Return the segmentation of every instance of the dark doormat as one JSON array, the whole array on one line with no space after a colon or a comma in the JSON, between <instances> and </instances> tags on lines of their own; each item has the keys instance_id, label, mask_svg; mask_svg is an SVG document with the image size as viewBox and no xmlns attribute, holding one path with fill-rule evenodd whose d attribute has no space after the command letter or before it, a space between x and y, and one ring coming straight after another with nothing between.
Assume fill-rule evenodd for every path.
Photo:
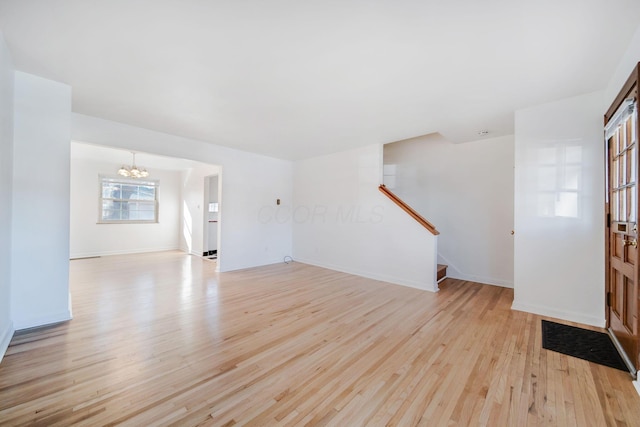
<instances>
[{"instance_id":1,"label":"dark doormat","mask_svg":"<svg viewBox=\"0 0 640 427\"><path fill-rule=\"evenodd\" d=\"M586 360L592 362L628 372L628 369L615 347L608 334L599 332L542 320L542 347L546 349Z\"/></svg>"}]
</instances>

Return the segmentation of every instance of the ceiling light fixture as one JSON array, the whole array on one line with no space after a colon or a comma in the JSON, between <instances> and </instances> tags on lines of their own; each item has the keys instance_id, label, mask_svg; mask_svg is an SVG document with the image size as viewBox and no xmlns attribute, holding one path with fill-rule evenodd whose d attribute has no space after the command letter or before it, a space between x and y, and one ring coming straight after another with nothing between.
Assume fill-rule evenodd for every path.
<instances>
[{"instance_id":1,"label":"ceiling light fixture","mask_svg":"<svg viewBox=\"0 0 640 427\"><path fill-rule=\"evenodd\" d=\"M125 177L134 178L144 178L150 176L146 169L137 167L135 161L135 152L131 152L133 156L133 161L131 166L127 166L125 165L121 166L119 170L117 171L118 175Z\"/></svg>"}]
</instances>

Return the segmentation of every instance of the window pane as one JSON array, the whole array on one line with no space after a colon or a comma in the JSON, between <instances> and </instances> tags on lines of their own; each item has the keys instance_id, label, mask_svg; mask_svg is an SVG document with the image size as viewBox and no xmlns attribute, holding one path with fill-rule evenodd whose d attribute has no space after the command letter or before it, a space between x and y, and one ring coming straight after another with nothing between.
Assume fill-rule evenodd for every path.
<instances>
[{"instance_id":1,"label":"window pane","mask_svg":"<svg viewBox=\"0 0 640 427\"><path fill-rule=\"evenodd\" d=\"M152 211L152 213L155 209L155 203L143 203L137 202L139 203L129 203L129 210Z\"/></svg>"},{"instance_id":2,"label":"window pane","mask_svg":"<svg viewBox=\"0 0 640 427\"><path fill-rule=\"evenodd\" d=\"M103 183L102 188L102 197L105 198L119 198L120 189L120 185L119 184L111 183Z\"/></svg>"},{"instance_id":3,"label":"window pane","mask_svg":"<svg viewBox=\"0 0 640 427\"><path fill-rule=\"evenodd\" d=\"M151 221L155 220L155 213L152 209L152 211L144 211L132 210L128 212L130 220Z\"/></svg>"},{"instance_id":4,"label":"window pane","mask_svg":"<svg viewBox=\"0 0 640 427\"><path fill-rule=\"evenodd\" d=\"M149 210L151 211L138 211L139 216L141 220L147 220L151 221L156 219L155 216L155 211L153 210Z\"/></svg>"},{"instance_id":5,"label":"window pane","mask_svg":"<svg viewBox=\"0 0 640 427\"><path fill-rule=\"evenodd\" d=\"M137 194L137 189L138 187L134 185L122 185L122 194L120 198L123 199L135 199Z\"/></svg>"},{"instance_id":6,"label":"window pane","mask_svg":"<svg viewBox=\"0 0 640 427\"><path fill-rule=\"evenodd\" d=\"M101 179L101 208L100 217L102 221L157 221L157 210L156 191L158 185L151 181L134 182L131 180L121 180L107 177Z\"/></svg>"},{"instance_id":7,"label":"window pane","mask_svg":"<svg viewBox=\"0 0 640 427\"><path fill-rule=\"evenodd\" d=\"M121 212L118 210L103 210L102 215L102 219L105 220L120 220L121 218Z\"/></svg>"},{"instance_id":8,"label":"window pane","mask_svg":"<svg viewBox=\"0 0 640 427\"><path fill-rule=\"evenodd\" d=\"M155 200L156 196L155 195L155 187L147 186L140 186L139 188L138 195L138 199L141 200Z\"/></svg>"}]
</instances>

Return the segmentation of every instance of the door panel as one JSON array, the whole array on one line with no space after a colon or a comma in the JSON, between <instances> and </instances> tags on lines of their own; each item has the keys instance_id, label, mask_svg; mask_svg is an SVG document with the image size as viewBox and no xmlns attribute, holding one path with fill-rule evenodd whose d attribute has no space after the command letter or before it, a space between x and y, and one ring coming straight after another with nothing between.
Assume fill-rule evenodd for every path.
<instances>
[{"instance_id":1,"label":"door panel","mask_svg":"<svg viewBox=\"0 0 640 427\"><path fill-rule=\"evenodd\" d=\"M637 229L638 205L637 167L638 157L636 128L637 114L634 103L626 102L607 126L608 163L607 194L610 223L608 230L607 247L608 282L607 287L609 292L608 323L609 328L636 369L638 368L638 292L637 285L639 281Z\"/></svg>"}]
</instances>

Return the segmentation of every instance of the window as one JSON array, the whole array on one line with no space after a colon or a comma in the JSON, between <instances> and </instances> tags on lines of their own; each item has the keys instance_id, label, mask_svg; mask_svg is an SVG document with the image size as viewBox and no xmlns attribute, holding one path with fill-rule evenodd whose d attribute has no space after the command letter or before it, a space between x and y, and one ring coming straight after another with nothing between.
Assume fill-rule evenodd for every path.
<instances>
[{"instance_id":1,"label":"window","mask_svg":"<svg viewBox=\"0 0 640 427\"><path fill-rule=\"evenodd\" d=\"M143 181L126 179L105 177L100 176L100 206L98 223L154 223L158 222L158 201L157 196L159 183L157 181L147 180Z\"/></svg>"}]
</instances>

